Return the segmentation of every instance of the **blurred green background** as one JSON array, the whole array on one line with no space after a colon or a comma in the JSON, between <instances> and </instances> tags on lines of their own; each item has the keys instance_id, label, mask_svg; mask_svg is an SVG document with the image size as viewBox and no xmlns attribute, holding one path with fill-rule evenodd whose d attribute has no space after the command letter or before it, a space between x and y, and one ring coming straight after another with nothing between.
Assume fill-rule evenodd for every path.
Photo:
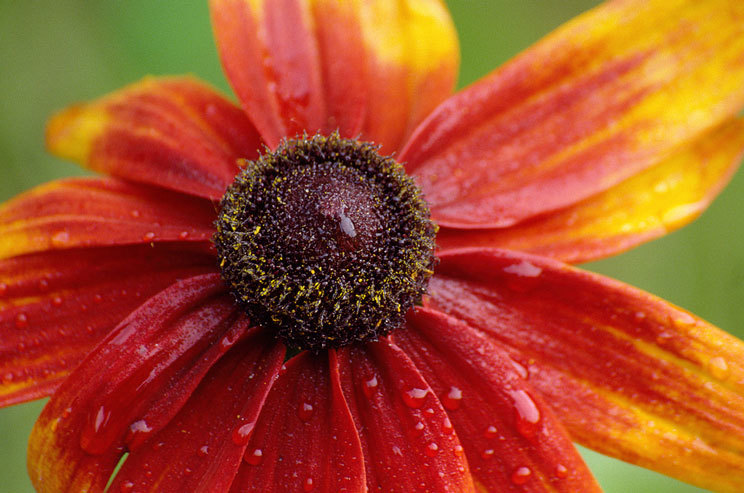
<instances>
[{"instance_id":1,"label":"blurred green background","mask_svg":"<svg viewBox=\"0 0 744 493\"><path fill-rule=\"evenodd\" d=\"M193 73L229 92L213 44L205 0L156 1L148 0L105 1L67 0L0 1L0 200L6 199L30 187L50 179L82 173L77 167L46 155L43 148L43 126L49 114L75 101L91 99L150 74ZM666 298L739 335L744 337L744 249L744 174L740 173L709 211L689 227L616 258L593 264L588 268L616 277ZM578 13L598 3L590 0L448 0L462 43L462 67L460 86L469 84ZM0 410L0 493L32 492L25 470L25 443L43 402ZM659 493L703 491L666 478L586 451L585 457L607 492Z\"/></svg>"}]
</instances>

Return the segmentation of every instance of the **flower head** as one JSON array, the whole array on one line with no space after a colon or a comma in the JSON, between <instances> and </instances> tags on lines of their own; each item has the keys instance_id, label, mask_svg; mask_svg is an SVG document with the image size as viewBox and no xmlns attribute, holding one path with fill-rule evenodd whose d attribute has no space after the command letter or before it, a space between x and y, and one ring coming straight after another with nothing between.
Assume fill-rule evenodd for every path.
<instances>
[{"instance_id":1,"label":"flower head","mask_svg":"<svg viewBox=\"0 0 744 493\"><path fill-rule=\"evenodd\" d=\"M736 115L744 106L744 7L737 0L615 0L582 15L477 83L451 96L457 68L456 35L440 0L212 0L209 5L222 63L241 106L191 77L149 78L93 102L68 108L50 120L46 141L51 151L108 176L54 181L11 200L0 208L0 406L52 395L34 429L29 443L29 472L38 491L567 491L597 491L598 486L570 441L706 487L738 492L744 480L744 343L679 308L626 285L569 266L620 252L692 220L733 174L744 149L744 124Z\"/></svg>"}]
</instances>

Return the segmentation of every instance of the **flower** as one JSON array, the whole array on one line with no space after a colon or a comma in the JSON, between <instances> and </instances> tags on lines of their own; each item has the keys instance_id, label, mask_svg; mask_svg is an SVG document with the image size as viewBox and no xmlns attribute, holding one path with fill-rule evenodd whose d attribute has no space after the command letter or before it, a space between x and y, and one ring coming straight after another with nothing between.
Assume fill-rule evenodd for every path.
<instances>
[{"instance_id":1,"label":"flower","mask_svg":"<svg viewBox=\"0 0 744 493\"><path fill-rule=\"evenodd\" d=\"M76 160L113 178L65 180L35 189L0 208L3 383L0 400L5 405L54 393L32 433L29 455L31 477L39 491L101 490L125 451L129 453L111 489L176 491L236 489L330 491L360 489L450 491L527 489L589 492L597 488L570 441L715 489L737 491L742 483L742 343L686 312L629 287L566 265L620 252L690 220L704 208L733 171L744 147L744 128L735 115L744 104L743 8L736 2L612 2L582 16L470 88L449 98L456 68L455 37L445 10L437 1L356 3L292 2L214 0L211 6L222 62L246 113L206 86L190 78L149 79L101 100L62 111L49 124L48 144L53 153ZM283 365L286 347L266 328L253 327L222 280L213 245L215 207L238 172L237 159L256 160L262 143L275 150L284 137L334 132L383 144L382 153L394 152L422 189L439 230L439 262L421 306L408 313L406 325L380 340L297 354Z\"/></svg>"}]
</instances>

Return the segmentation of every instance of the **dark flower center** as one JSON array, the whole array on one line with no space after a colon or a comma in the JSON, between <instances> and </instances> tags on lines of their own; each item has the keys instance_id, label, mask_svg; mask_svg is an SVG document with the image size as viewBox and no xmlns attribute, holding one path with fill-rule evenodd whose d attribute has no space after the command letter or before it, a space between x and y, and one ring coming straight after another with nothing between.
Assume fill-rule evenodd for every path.
<instances>
[{"instance_id":1,"label":"dark flower center","mask_svg":"<svg viewBox=\"0 0 744 493\"><path fill-rule=\"evenodd\" d=\"M275 151L248 162L224 195L213 241L219 254L222 277L254 323L273 330L291 348L316 350L375 339L401 326L406 313L423 295L434 265L434 239L436 227L429 218L429 210L417 187L392 158L380 156L373 144L340 138L335 134L284 141Z\"/></svg>"}]
</instances>

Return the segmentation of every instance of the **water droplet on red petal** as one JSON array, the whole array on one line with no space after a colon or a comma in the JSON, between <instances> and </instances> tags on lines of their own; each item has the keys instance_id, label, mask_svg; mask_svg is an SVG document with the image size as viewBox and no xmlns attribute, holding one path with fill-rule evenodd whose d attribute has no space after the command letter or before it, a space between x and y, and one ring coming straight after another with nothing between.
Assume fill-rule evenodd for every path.
<instances>
[{"instance_id":1,"label":"water droplet on red petal","mask_svg":"<svg viewBox=\"0 0 744 493\"><path fill-rule=\"evenodd\" d=\"M446 409L452 411L459 409L462 403L462 391L458 387L452 386L447 394L443 397L441 402Z\"/></svg>"},{"instance_id":2,"label":"water droplet on red petal","mask_svg":"<svg viewBox=\"0 0 744 493\"><path fill-rule=\"evenodd\" d=\"M238 427L233 430L232 436L232 440L236 445L243 446L247 444L255 425L254 421L253 422L245 423Z\"/></svg>"},{"instance_id":3,"label":"water droplet on red petal","mask_svg":"<svg viewBox=\"0 0 744 493\"><path fill-rule=\"evenodd\" d=\"M410 391L403 392L402 396L403 400L408 407L415 409L422 407L425 401L426 396L428 393L428 389L412 388Z\"/></svg>"},{"instance_id":4,"label":"water droplet on red petal","mask_svg":"<svg viewBox=\"0 0 744 493\"><path fill-rule=\"evenodd\" d=\"M28 324L28 319L26 314L24 313L19 313L15 318L15 326L20 329L25 328Z\"/></svg>"},{"instance_id":5,"label":"water droplet on red petal","mask_svg":"<svg viewBox=\"0 0 744 493\"><path fill-rule=\"evenodd\" d=\"M564 465L560 464L556 466L556 468L555 475L560 479L565 479L568 475L568 470Z\"/></svg>"},{"instance_id":6,"label":"water droplet on red petal","mask_svg":"<svg viewBox=\"0 0 744 493\"><path fill-rule=\"evenodd\" d=\"M304 482L303 485L303 489L305 492L309 492L313 491L314 487L314 482L312 478L308 477Z\"/></svg>"},{"instance_id":7,"label":"water droplet on red petal","mask_svg":"<svg viewBox=\"0 0 744 493\"><path fill-rule=\"evenodd\" d=\"M256 448L252 452L245 455L244 457L244 461L249 464L255 466L260 464L263 458L263 453L261 449Z\"/></svg>"},{"instance_id":8,"label":"water droplet on red petal","mask_svg":"<svg viewBox=\"0 0 744 493\"><path fill-rule=\"evenodd\" d=\"M522 485L526 483L530 478L533 472L527 467L522 466L516 469L512 474L511 479L514 484L518 485Z\"/></svg>"},{"instance_id":9,"label":"water droplet on red petal","mask_svg":"<svg viewBox=\"0 0 744 493\"><path fill-rule=\"evenodd\" d=\"M304 402L298 407L297 414L301 421L306 422L310 420L312 416L314 409L310 403Z\"/></svg>"},{"instance_id":10,"label":"water droplet on red petal","mask_svg":"<svg viewBox=\"0 0 744 493\"><path fill-rule=\"evenodd\" d=\"M438 451L439 448L437 444L433 442L430 442L426 448L426 455L430 457L433 457L437 455Z\"/></svg>"},{"instance_id":11,"label":"water droplet on red petal","mask_svg":"<svg viewBox=\"0 0 744 493\"><path fill-rule=\"evenodd\" d=\"M524 390L512 391L511 395L514 400L517 430L524 436L528 438L534 436L537 432L539 428L541 416L536 404L528 394Z\"/></svg>"}]
</instances>

